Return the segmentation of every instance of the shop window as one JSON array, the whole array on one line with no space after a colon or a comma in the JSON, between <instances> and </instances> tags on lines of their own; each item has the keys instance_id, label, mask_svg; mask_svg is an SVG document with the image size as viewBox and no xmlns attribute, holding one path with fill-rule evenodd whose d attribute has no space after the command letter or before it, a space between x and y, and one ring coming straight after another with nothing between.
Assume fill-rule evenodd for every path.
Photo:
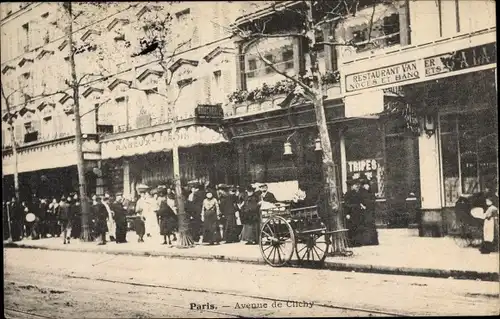
<instances>
[{"instance_id":1,"label":"shop window","mask_svg":"<svg viewBox=\"0 0 500 319\"><path fill-rule=\"evenodd\" d=\"M444 115L440 117L442 169L443 174L444 198L445 206L454 206L459 194L470 194L483 191L488 187L496 186L498 153L497 128L496 118L491 109L457 114Z\"/></svg>"},{"instance_id":2,"label":"shop window","mask_svg":"<svg viewBox=\"0 0 500 319\"><path fill-rule=\"evenodd\" d=\"M349 127L345 133L345 146L347 173L346 179L356 179L364 175L370 180L371 187L373 192L377 198L381 198L385 197L384 184L384 168L383 153L382 134L376 123ZM345 188L344 193L348 190Z\"/></svg>"}]
</instances>

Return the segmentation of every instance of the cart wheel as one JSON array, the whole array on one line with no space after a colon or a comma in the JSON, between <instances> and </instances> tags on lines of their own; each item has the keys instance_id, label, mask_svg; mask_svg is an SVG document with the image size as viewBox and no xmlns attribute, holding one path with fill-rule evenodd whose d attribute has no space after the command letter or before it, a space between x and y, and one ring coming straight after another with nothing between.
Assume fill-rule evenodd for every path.
<instances>
[{"instance_id":1,"label":"cart wheel","mask_svg":"<svg viewBox=\"0 0 500 319\"><path fill-rule=\"evenodd\" d=\"M324 233L313 233L303 234L297 233L297 240L295 246L295 251L297 258L299 262L323 262L327 255L329 243Z\"/></svg>"},{"instance_id":2,"label":"cart wheel","mask_svg":"<svg viewBox=\"0 0 500 319\"><path fill-rule=\"evenodd\" d=\"M295 239L294 232L290 224L283 218L279 216L271 216L263 225L261 228L260 237L260 248L262 256L268 264L274 267L284 266L291 259L293 252Z\"/></svg>"}]
</instances>

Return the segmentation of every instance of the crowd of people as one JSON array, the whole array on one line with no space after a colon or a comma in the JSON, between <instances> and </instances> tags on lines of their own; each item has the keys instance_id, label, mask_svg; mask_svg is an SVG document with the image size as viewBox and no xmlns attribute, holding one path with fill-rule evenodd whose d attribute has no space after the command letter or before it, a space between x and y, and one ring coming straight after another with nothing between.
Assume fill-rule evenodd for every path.
<instances>
[{"instance_id":1,"label":"crowd of people","mask_svg":"<svg viewBox=\"0 0 500 319\"><path fill-rule=\"evenodd\" d=\"M210 245L245 241L248 245L258 243L261 218L260 208L263 202L276 203L276 199L265 184L254 184L244 188L222 184L213 187L208 183L190 182L183 190L182 196L188 227L189 236L199 244L206 243ZM177 240L179 228L178 211L174 189L172 185L161 185L154 188L142 184L137 187L139 197L136 202L125 199L120 192L113 196L106 193L103 197L92 195L91 212L88 222L88 236L93 240L97 240L99 245L104 245L108 242L125 243L130 220L140 243L148 237L152 239L163 238L163 244L170 245ZM51 237L61 237L64 244L70 244L72 239L80 238L82 234L81 204L77 194L72 193L67 196L61 196L59 200L54 197L51 202L46 198L34 198L30 201L19 202L14 198L10 201L3 203L3 211L8 213L5 219L10 221L8 232L14 241L24 238L37 239Z\"/></svg>"},{"instance_id":2,"label":"crowd of people","mask_svg":"<svg viewBox=\"0 0 500 319\"><path fill-rule=\"evenodd\" d=\"M188 227L189 234L194 241L201 244L206 243L210 245L245 241L249 244L257 244L261 218L260 211L260 205L265 201L275 203L276 199L265 184L249 186L245 189L238 187L222 184L212 187L209 183L203 184L196 182L190 182L183 190L182 196ZM178 220L175 192L171 186L160 186L153 189L145 185L139 185L137 189L140 195L135 206L135 212L136 216L134 226L139 242L144 242L144 236L153 237L157 234L163 235L163 244L170 244L177 240Z\"/></svg>"}]
</instances>

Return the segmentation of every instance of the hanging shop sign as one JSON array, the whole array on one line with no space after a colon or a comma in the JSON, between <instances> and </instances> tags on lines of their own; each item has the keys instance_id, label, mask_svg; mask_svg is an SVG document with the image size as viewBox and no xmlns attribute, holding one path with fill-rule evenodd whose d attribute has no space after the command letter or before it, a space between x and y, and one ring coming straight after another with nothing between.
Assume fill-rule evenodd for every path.
<instances>
[{"instance_id":1,"label":"hanging shop sign","mask_svg":"<svg viewBox=\"0 0 500 319\"><path fill-rule=\"evenodd\" d=\"M344 93L348 95L361 93L363 91L376 88L383 89L390 87L404 85L436 79L496 67L496 44L495 31L468 37L463 36L442 42L429 44L423 47L406 48L395 54L377 56L341 66L340 70L342 75L341 80ZM373 69L373 64L380 67Z\"/></svg>"}]
</instances>

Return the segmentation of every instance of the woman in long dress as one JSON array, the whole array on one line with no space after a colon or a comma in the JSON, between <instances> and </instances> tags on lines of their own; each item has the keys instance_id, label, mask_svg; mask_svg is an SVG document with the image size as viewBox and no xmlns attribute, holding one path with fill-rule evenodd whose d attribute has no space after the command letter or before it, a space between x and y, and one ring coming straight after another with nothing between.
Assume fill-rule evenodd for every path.
<instances>
[{"instance_id":1,"label":"woman in long dress","mask_svg":"<svg viewBox=\"0 0 500 319\"><path fill-rule=\"evenodd\" d=\"M247 189L247 194L245 198L243 206L241 208L241 222L243 223L243 227L241 235L241 241L247 241L246 245L252 245L257 244L259 238L260 218L261 220L260 211L260 204L259 206L260 199L258 195L254 192L254 188L250 185Z\"/></svg>"},{"instance_id":2,"label":"woman in long dress","mask_svg":"<svg viewBox=\"0 0 500 319\"><path fill-rule=\"evenodd\" d=\"M177 216L172 209L168 204L166 197L166 189L159 189L159 206L158 213L160 220L160 233L164 238L163 244L172 245L171 241L170 236L173 235L175 230L177 226Z\"/></svg>"},{"instance_id":3,"label":"woman in long dress","mask_svg":"<svg viewBox=\"0 0 500 319\"><path fill-rule=\"evenodd\" d=\"M145 230L147 237L152 237L154 233L157 236L159 233L159 229L158 218L157 214L158 206L156 199L148 192L146 192L144 197L143 208L143 216L145 220Z\"/></svg>"},{"instance_id":4,"label":"woman in long dress","mask_svg":"<svg viewBox=\"0 0 500 319\"><path fill-rule=\"evenodd\" d=\"M211 245L213 245L215 241L218 245L221 239L220 233L218 229L218 221L220 217L220 211L217 199L214 198L212 191L206 191L206 197L203 202L201 216L203 224L203 235L200 241L207 242Z\"/></svg>"},{"instance_id":5,"label":"woman in long dress","mask_svg":"<svg viewBox=\"0 0 500 319\"><path fill-rule=\"evenodd\" d=\"M143 215L145 210L147 210L148 202L147 204L146 194L146 190L138 188L138 189L140 196L136 203L135 210L137 218L136 218L134 227L137 235L138 235L138 242L144 242L143 238L145 234L146 229L145 228L145 219Z\"/></svg>"},{"instance_id":6,"label":"woman in long dress","mask_svg":"<svg viewBox=\"0 0 500 319\"><path fill-rule=\"evenodd\" d=\"M226 243L233 243L239 241L239 236L241 229L238 227L236 215L237 207L237 200L236 195L232 192L227 194L227 188L221 188L220 203L220 207L221 213L225 216L224 239Z\"/></svg>"}]
</instances>

